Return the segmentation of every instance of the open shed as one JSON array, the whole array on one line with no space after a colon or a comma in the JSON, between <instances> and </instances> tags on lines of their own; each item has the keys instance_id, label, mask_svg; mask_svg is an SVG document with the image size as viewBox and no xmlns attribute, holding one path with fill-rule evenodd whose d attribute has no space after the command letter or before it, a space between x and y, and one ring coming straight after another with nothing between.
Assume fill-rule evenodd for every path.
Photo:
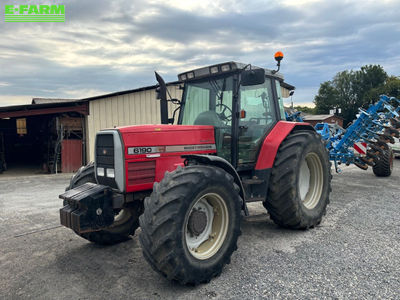
<instances>
[{"instance_id":1,"label":"open shed","mask_svg":"<svg viewBox=\"0 0 400 300\"><path fill-rule=\"evenodd\" d=\"M58 99L64 101L51 101L56 99L43 100L33 99L34 104L3 107L0 107L0 171L9 170L19 171L32 173L49 172L53 173L61 171L66 172L76 171L86 160L85 153L86 129L85 118L88 114L88 103L84 101L78 101L63 99Z\"/></svg>"}]
</instances>

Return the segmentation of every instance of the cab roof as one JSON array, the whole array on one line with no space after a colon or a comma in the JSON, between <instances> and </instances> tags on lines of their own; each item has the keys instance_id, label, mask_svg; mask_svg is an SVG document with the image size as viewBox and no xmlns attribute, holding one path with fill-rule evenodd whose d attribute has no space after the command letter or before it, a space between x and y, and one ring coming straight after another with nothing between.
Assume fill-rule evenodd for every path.
<instances>
[{"instance_id":1,"label":"cab roof","mask_svg":"<svg viewBox=\"0 0 400 300\"><path fill-rule=\"evenodd\" d=\"M248 69L252 68L253 69L261 69L263 68L252 65L238 62L230 61L222 63L199 68L182 73L178 74L179 81L184 81L197 79L210 76L218 75L226 73L233 72L240 70ZM274 73L271 69L264 68L266 75L272 76L277 78L278 80L283 81L285 76L278 72Z\"/></svg>"}]
</instances>

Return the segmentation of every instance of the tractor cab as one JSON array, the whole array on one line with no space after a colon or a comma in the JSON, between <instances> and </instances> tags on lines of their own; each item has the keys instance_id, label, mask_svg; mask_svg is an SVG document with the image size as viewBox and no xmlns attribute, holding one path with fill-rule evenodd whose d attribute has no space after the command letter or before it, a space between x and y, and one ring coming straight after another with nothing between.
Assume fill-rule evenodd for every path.
<instances>
[{"instance_id":1,"label":"tractor cab","mask_svg":"<svg viewBox=\"0 0 400 300\"><path fill-rule=\"evenodd\" d=\"M184 88L178 124L183 125L212 125L215 129L215 135L217 155L227 160L236 168L244 168L254 166L257 158L257 154L265 137L278 121L284 119L284 110L280 84L283 80L283 76L277 72L236 62L227 62L182 73L178 75L179 80L184 82Z\"/></svg>"}]
</instances>

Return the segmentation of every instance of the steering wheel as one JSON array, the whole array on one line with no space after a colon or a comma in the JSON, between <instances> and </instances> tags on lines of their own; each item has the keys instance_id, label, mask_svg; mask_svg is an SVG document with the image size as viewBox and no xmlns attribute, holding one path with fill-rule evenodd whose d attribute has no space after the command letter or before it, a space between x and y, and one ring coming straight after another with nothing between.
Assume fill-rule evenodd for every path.
<instances>
[{"instance_id":1,"label":"steering wheel","mask_svg":"<svg viewBox=\"0 0 400 300\"><path fill-rule=\"evenodd\" d=\"M217 104L216 107L220 106L223 107L221 113L218 113L218 116L222 119L220 120L226 121L228 122L232 120L232 112L231 107L230 109L227 105L220 103L221 104ZM227 109L230 114L231 115L226 116L225 113L225 112Z\"/></svg>"}]
</instances>

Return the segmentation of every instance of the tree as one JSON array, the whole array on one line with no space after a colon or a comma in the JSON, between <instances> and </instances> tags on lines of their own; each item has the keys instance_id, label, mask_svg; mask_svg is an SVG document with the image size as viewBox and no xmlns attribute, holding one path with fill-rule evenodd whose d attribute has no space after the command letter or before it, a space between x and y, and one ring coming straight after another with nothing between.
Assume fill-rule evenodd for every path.
<instances>
[{"instance_id":1,"label":"tree","mask_svg":"<svg viewBox=\"0 0 400 300\"><path fill-rule=\"evenodd\" d=\"M399 99L400 97L400 78L395 76L390 76L386 81L384 85L377 88L372 89L367 93L365 97L371 102L372 102L376 101L379 97L381 95L387 95L391 97L395 97Z\"/></svg>"},{"instance_id":2,"label":"tree","mask_svg":"<svg viewBox=\"0 0 400 300\"><path fill-rule=\"evenodd\" d=\"M306 106L294 106L294 110L295 109L298 111L300 111L304 113L311 114L315 114L315 108L313 108Z\"/></svg>"},{"instance_id":3,"label":"tree","mask_svg":"<svg viewBox=\"0 0 400 300\"><path fill-rule=\"evenodd\" d=\"M363 66L359 72L361 79L360 89L359 94L363 99L363 103L368 103L370 99L365 97L370 90L379 88L383 87L388 79L388 75L380 65L366 65L368 66ZM375 101L377 99L372 99Z\"/></svg>"},{"instance_id":4,"label":"tree","mask_svg":"<svg viewBox=\"0 0 400 300\"><path fill-rule=\"evenodd\" d=\"M336 88L334 87L332 82L331 81L328 81L321 83L318 93L314 100L315 106L315 113L318 114L328 114L330 109L331 109L338 104L338 96Z\"/></svg>"},{"instance_id":5,"label":"tree","mask_svg":"<svg viewBox=\"0 0 400 300\"><path fill-rule=\"evenodd\" d=\"M400 97L400 77L390 76L392 77L389 77L385 84L382 88L382 93L380 94L385 94L392 97L396 97L398 100Z\"/></svg>"},{"instance_id":6,"label":"tree","mask_svg":"<svg viewBox=\"0 0 400 300\"><path fill-rule=\"evenodd\" d=\"M356 71L350 70L343 71L336 74L332 81L329 81L321 83L319 91L314 100L317 113L328 113L331 108L338 107L342 109L342 115L345 125L353 120L359 108L371 103L372 90L376 89L375 93L378 92L378 89L382 88L388 78L388 75L380 65L367 65Z\"/></svg>"}]
</instances>

